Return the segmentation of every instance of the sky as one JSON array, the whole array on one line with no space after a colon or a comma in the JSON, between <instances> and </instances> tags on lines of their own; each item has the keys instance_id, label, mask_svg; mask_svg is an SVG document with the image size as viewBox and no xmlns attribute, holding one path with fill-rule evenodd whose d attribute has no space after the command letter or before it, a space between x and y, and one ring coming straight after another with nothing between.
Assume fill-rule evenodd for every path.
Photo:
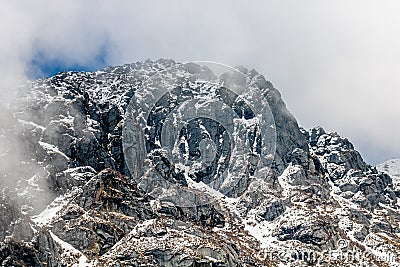
<instances>
[{"instance_id":1,"label":"sky","mask_svg":"<svg viewBox=\"0 0 400 267\"><path fill-rule=\"evenodd\" d=\"M308 128L319 125L330 131L335 131L350 139L368 163L375 164L393 158L400 158L400 74L400 28L400 1L338 0L333 1L291 0L238 1L232 0L208 1L173 0L113 1L74 0L64 1L45 0L33 1L6 1L1 2L0 17L0 101L7 102L12 96L17 85L28 79L47 77L61 70L78 70L91 71L110 65L124 64L148 59L169 58L182 62L201 60L218 62L233 66L241 65L258 70L279 89L289 109L295 115L301 127Z\"/></svg>"}]
</instances>

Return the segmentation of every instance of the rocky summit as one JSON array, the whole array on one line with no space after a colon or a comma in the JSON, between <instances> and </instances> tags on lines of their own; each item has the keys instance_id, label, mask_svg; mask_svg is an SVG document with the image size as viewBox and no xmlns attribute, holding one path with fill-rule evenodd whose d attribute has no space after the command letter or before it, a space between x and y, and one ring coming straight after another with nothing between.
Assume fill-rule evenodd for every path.
<instances>
[{"instance_id":1,"label":"rocky summit","mask_svg":"<svg viewBox=\"0 0 400 267\"><path fill-rule=\"evenodd\" d=\"M210 65L198 63L181 64L169 59L142 62L107 68L94 72L63 72L49 78L32 81L18 89L18 98L12 103L1 104L0 131L0 266L400 266L400 194L397 177L367 164L348 139L319 127L308 130L299 127L295 118L287 109L278 90L258 72L244 68L221 70Z\"/></svg>"}]
</instances>

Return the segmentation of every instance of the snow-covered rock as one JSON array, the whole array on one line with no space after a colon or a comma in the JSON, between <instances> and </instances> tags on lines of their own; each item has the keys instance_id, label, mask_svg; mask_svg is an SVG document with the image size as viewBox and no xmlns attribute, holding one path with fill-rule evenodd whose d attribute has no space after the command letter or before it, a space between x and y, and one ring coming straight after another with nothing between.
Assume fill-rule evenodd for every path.
<instances>
[{"instance_id":1,"label":"snow-covered rock","mask_svg":"<svg viewBox=\"0 0 400 267\"><path fill-rule=\"evenodd\" d=\"M376 168L380 171L386 173L391 177L393 181L393 185L396 191L397 196L400 197L400 159L393 159L377 165Z\"/></svg>"},{"instance_id":2,"label":"snow-covered rock","mask_svg":"<svg viewBox=\"0 0 400 267\"><path fill-rule=\"evenodd\" d=\"M393 159L377 165L377 169L380 171L388 173L391 177L397 180L400 179L400 159Z\"/></svg>"}]
</instances>

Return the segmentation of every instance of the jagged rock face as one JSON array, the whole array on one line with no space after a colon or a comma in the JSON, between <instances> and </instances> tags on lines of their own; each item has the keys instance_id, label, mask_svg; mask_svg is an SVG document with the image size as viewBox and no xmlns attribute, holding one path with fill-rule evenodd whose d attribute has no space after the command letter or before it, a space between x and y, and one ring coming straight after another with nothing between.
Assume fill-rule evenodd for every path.
<instances>
[{"instance_id":1,"label":"jagged rock face","mask_svg":"<svg viewBox=\"0 0 400 267\"><path fill-rule=\"evenodd\" d=\"M334 185L340 189L340 193L344 198L349 199L367 209L375 209L380 203L395 207L397 202L391 177L383 173L378 173L376 169L366 164L362 159L360 154L354 150L353 146L346 138L342 138L336 133L326 134L322 128L316 128L311 130L310 135L310 139L311 151L317 155L322 163Z\"/></svg>"},{"instance_id":2,"label":"jagged rock face","mask_svg":"<svg viewBox=\"0 0 400 267\"><path fill-rule=\"evenodd\" d=\"M139 179L140 183L149 193L161 198L165 196L170 200L170 188L166 188L162 183L169 182L169 186L183 194L189 195L185 199L189 200L192 192L184 192L184 188L194 183L202 183L227 196L240 196L246 189L252 176L260 169L270 169L273 157L276 131L272 113L269 107L268 98L263 96L273 89L258 87L254 81L256 77L249 77L241 72L228 70L217 77L211 70L212 66L197 66L193 64L177 64L172 68L155 75L142 85L143 90L137 90L126 112L123 135L125 156L132 175ZM179 203L180 206L193 205L193 203ZM154 183L158 178L162 178L159 183ZM199 200L195 205L208 200ZM151 159L146 166L146 158ZM179 184L178 189L173 185ZM166 86L172 90L165 90ZM247 89L246 95L242 93ZM154 168L153 172L147 171Z\"/></svg>"},{"instance_id":3,"label":"jagged rock face","mask_svg":"<svg viewBox=\"0 0 400 267\"><path fill-rule=\"evenodd\" d=\"M317 127L309 131L299 128L295 119L286 108L278 91L256 71L239 68L241 75L260 92L258 99L248 105L228 89L240 83L242 79L230 79L227 74L224 86L198 85L190 79L214 80L217 76L212 70L195 64L183 65L170 60L160 60L155 62L149 61L108 68L92 73L74 72L60 73L50 78L32 82L22 89L18 103L3 111L11 114L0 129L0 169L2 190L0 200L0 262L6 266L221 266L338 265L398 266L400 227L398 192L390 175L378 171L364 162L349 140ZM183 121L177 116L166 116L188 101L197 101L207 107L222 109L210 96L216 96L231 112L218 112L219 120L212 116L191 118L177 133L176 158L194 162L202 159L207 168L192 172L182 164L175 164L160 145L172 139L173 126ZM161 94L147 117L141 112L153 90L142 85L160 74L160 81L186 79L167 94ZM276 139L273 157L262 150L270 144L263 139L261 123L255 123L257 103L267 107L274 120L271 128ZM134 168L127 156L126 139L126 125L132 122L132 114L136 120L144 123L146 127L134 129L132 140L142 140L134 144L145 153L134 157ZM333 254L359 250L363 259L352 263ZM141 176L152 181L153 175L162 176L160 187L143 187L142 180L134 179ZM239 180L232 184L223 173L238 174ZM193 112L190 108L180 115ZM180 198L191 202L176 202ZM248 150L239 150L238 145Z\"/></svg>"}]
</instances>

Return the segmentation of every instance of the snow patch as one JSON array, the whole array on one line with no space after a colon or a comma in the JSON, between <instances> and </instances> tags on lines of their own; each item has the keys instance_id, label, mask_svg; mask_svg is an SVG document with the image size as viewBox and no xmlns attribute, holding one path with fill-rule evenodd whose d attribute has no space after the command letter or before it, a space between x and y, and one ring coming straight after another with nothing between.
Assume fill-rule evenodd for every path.
<instances>
[{"instance_id":1,"label":"snow patch","mask_svg":"<svg viewBox=\"0 0 400 267\"><path fill-rule=\"evenodd\" d=\"M39 214L31 217L31 220L37 225L41 227L48 224L55 218L59 211L60 211L69 203L72 198L72 193L68 193L66 194L58 197L50 204Z\"/></svg>"},{"instance_id":2,"label":"snow patch","mask_svg":"<svg viewBox=\"0 0 400 267\"><path fill-rule=\"evenodd\" d=\"M82 252L78 250L68 243L60 239L60 238L50 231L49 232L53 240L60 246L62 250L62 254L64 259L68 259L68 257L79 256L79 262L70 266L77 267L87 267L94 266Z\"/></svg>"}]
</instances>

